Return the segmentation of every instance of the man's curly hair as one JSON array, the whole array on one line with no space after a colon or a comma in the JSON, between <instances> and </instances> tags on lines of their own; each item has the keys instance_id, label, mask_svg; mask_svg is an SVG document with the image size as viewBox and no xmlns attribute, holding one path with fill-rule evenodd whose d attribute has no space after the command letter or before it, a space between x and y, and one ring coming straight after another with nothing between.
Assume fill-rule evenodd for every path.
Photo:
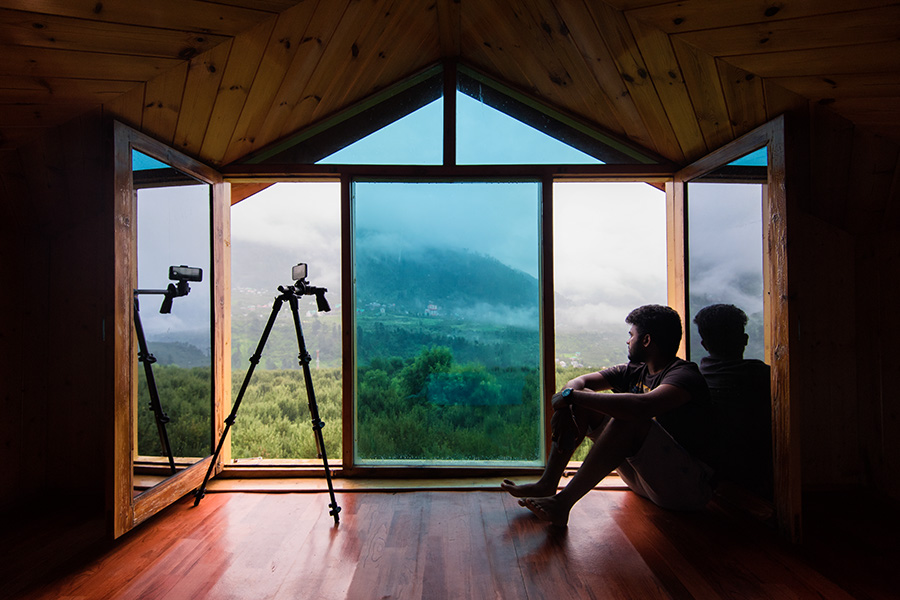
<instances>
[{"instance_id":1,"label":"man's curly hair","mask_svg":"<svg viewBox=\"0 0 900 600\"><path fill-rule=\"evenodd\" d=\"M639 335L649 334L661 351L673 356L677 353L682 335L682 323L679 314L673 309L667 306L657 305L643 305L630 312L624 321L629 324L635 326Z\"/></svg>"},{"instance_id":2,"label":"man's curly hair","mask_svg":"<svg viewBox=\"0 0 900 600\"><path fill-rule=\"evenodd\" d=\"M739 308L731 304L714 304L703 308L697 313L693 320L707 349L711 354L724 355L744 350L745 342L745 327L748 321L747 315Z\"/></svg>"}]
</instances>

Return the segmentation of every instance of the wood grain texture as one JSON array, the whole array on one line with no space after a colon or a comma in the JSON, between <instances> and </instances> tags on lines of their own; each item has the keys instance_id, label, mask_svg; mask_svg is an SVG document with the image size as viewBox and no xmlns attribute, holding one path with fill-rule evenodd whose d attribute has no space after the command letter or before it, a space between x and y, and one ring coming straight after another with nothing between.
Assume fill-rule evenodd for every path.
<instances>
[{"instance_id":1,"label":"wood grain texture","mask_svg":"<svg viewBox=\"0 0 900 600\"><path fill-rule=\"evenodd\" d=\"M895 545L876 546L863 563L864 548L836 548L835 541L849 537L845 530L819 528L821 543L802 552L778 542L764 526L735 519L715 505L696 513L668 512L628 491L592 492L574 507L568 529L555 529L533 517L511 497L501 492L419 492L401 493L362 493L341 495L342 519L338 526L327 516L327 494L212 494L195 509L186 498L108 549L85 556L61 575L27 588L18 597L40 600L47 598L312 598L330 600L365 598L624 598L782 598L815 597L844 600L859 592L878 600L891 597L888 562L899 555ZM841 555L852 564L858 574L838 566Z\"/></svg>"}]
</instances>

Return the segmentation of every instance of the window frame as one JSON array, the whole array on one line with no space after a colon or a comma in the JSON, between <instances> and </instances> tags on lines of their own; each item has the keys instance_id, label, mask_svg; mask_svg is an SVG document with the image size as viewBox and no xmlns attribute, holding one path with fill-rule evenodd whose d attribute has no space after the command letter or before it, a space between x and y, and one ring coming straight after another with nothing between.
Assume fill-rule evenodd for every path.
<instances>
[{"instance_id":1,"label":"window frame","mask_svg":"<svg viewBox=\"0 0 900 600\"><path fill-rule=\"evenodd\" d=\"M227 202L230 192L220 173L115 120L112 124L112 135L115 272L116 285L112 327L115 348L114 379L112 474L108 494L111 500L111 527L114 538L120 536L197 487L202 480L211 459L213 444L223 430L224 398L230 398L230 381L226 375L229 342L225 334L230 328L230 313L226 304L230 279L227 247L229 228ZM212 403L210 430L210 454L135 497L133 465L137 452L134 436L136 380L135 358L137 354L134 333L134 294L137 255L136 232L136 197L133 186L132 157L133 149L154 158L210 186L211 254L211 272L208 276L211 285ZM218 473L224 459L216 467Z\"/></svg>"}]
</instances>

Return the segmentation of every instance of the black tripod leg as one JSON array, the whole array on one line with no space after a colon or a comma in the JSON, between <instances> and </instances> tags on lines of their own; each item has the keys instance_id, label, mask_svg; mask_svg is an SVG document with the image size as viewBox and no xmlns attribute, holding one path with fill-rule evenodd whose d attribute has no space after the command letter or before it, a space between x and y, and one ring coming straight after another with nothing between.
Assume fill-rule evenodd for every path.
<instances>
[{"instance_id":1,"label":"black tripod leg","mask_svg":"<svg viewBox=\"0 0 900 600\"><path fill-rule=\"evenodd\" d=\"M329 514L333 517L335 524L339 524L339 514L341 509L337 503L333 487L331 473L328 463L322 431L324 424L320 419L309 365L311 358L306 348L299 317L298 308L298 302L296 297L291 297L289 300L293 317L294 325L299 347L299 361L302 367L306 388L311 419L319 454L322 459L331 502L329 506Z\"/></svg>"},{"instance_id":2,"label":"black tripod leg","mask_svg":"<svg viewBox=\"0 0 900 600\"><path fill-rule=\"evenodd\" d=\"M259 341L255 354L249 359L250 365L244 379L229 416L225 420L225 427L219 439L204 479L200 486L194 493L194 506L197 506L205 495L208 482L212 474L226 438L235 419L242 400L255 369L260 359L265 345L279 311L284 301L283 295L276 298L266 325Z\"/></svg>"},{"instance_id":3,"label":"black tripod leg","mask_svg":"<svg viewBox=\"0 0 900 600\"><path fill-rule=\"evenodd\" d=\"M150 354L142 326L137 300L135 298L134 322L139 349L138 360L143 364L150 398L150 408L154 414L163 453L168 459L172 474L176 473L176 467L172 449L168 438L166 425L170 419L163 411L153 371L152 364L157 361L154 356Z\"/></svg>"}]
</instances>

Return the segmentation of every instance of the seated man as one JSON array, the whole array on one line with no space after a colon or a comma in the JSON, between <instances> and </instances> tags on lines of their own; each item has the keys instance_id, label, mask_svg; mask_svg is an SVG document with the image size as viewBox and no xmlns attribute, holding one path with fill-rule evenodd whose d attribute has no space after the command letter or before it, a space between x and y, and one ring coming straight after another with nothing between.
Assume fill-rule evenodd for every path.
<instances>
[{"instance_id":1,"label":"seated man","mask_svg":"<svg viewBox=\"0 0 900 600\"><path fill-rule=\"evenodd\" d=\"M628 347L628 363L575 378L560 392L553 396L552 446L545 471L537 483L518 485L505 479L501 487L537 516L558 526L566 526L571 507L615 468L631 490L667 509L699 509L705 506L712 494L711 482L712 470L705 461L712 453L711 405L708 388L696 365L676 357L682 334L681 320L677 312L666 306L648 305L633 310L625 320L631 326ZM582 465L565 488L557 493L558 483L573 453L586 435L594 442ZM613 390L613 394L595 393L602 390Z\"/></svg>"},{"instance_id":2,"label":"seated man","mask_svg":"<svg viewBox=\"0 0 900 600\"><path fill-rule=\"evenodd\" d=\"M710 388L720 440L721 456L716 466L717 472L721 479L734 483L765 498L771 499L773 474L772 458L770 366L759 360L742 358L749 338L744 329L749 319L746 314L736 306L728 304L714 304L701 309L694 318L704 347L710 355L701 359L700 369Z\"/></svg>"}]
</instances>

